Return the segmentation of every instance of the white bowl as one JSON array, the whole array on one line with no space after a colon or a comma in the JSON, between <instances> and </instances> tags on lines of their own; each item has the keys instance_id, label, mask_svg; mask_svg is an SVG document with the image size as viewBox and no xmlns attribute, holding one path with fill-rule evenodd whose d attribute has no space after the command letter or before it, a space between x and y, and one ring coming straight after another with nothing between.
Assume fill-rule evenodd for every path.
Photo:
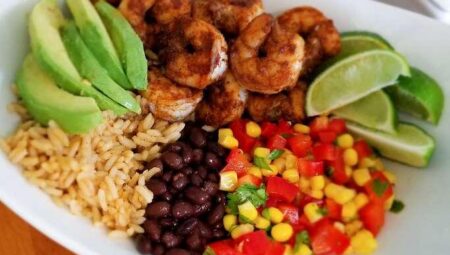
<instances>
[{"instance_id":1,"label":"white bowl","mask_svg":"<svg viewBox=\"0 0 450 255\"><path fill-rule=\"evenodd\" d=\"M406 203L406 209L398 215L389 214L386 224L379 237L379 248L376 254L424 254L443 255L450 254L450 169L450 136L448 132L450 125L448 105L438 128L423 123L419 124L437 139L438 147L429 167L422 170L414 169L387 161L388 167L398 175L398 184L396 188L397 197ZM341 31L354 30L367 30L379 33L390 41L396 49L407 57L411 64L425 70L440 82L444 89L446 97L450 97L450 27L425 17L379 3L365 0L294 0L288 1L266 0L266 11L277 14L291 7L306 4L316 6L332 18ZM130 240L116 240L107 237L103 229L95 228L85 219L71 215L67 210L55 206L49 198L37 188L27 183L16 166L10 164L4 154L0 152L0 200L27 221L51 238L79 254L137 254ZM19 119L6 111L7 104L15 100L9 89L14 80L15 74L29 48L26 30L27 15L37 0L24 0L10 1L2 0L0 4L0 85L2 89L0 96L0 135L4 136L13 131Z\"/></svg>"}]
</instances>

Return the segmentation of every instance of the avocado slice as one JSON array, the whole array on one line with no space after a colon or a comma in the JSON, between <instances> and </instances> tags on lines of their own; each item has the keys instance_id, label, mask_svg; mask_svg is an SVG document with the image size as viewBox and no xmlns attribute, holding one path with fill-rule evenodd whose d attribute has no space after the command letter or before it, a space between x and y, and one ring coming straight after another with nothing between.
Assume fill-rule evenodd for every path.
<instances>
[{"instance_id":1,"label":"avocado slice","mask_svg":"<svg viewBox=\"0 0 450 255\"><path fill-rule=\"evenodd\" d=\"M141 111L139 103L131 95L128 91L124 89L109 77L107 72L97 60L83 41L77 28L74 22L69 22L63 26L62 32L62 38L68 52L70 58L82 76L91 82L94 87L95 87L107 96L126 108L134 112L139 113Z\"/></svg>"},{"instance_id":2,"label":"avocado slice","mask_svg":"<svg viewBox=\"0 0 450 255\"><path fill-rule=\"evenodd\" d=\"M72 134L79 134L88 132L94 128L103 121L102 114L94 99L87 97L75 96L59 88L56 84L41 68L30 53L26 58L16 80L19 95L22 99L29 112L35 120L46 126L50 120L54 120L65 132Z\"/></svg>"},{"instance_id":3,"label":"avocado slice","mask_svg":"<svg viewBox=\"0 0 450 255\"><path fill-rule=\"evenodd\" d=\"M145 54L143 43L130 24L120 12L106 1L101 0L94 5L103 22L111 38L118 53L126 74L133 88L139 90L144 90L147 88L148 78L147 74L148 65Z\"/></svg>"},{"instance_id":4,"label":"avocado slice","mask_svg":"<svg viewBox=\"0 0 450 255\"><path fill-rule=\"evenodd\" d=\"M29 23L29 31L31 39L31 46L36 60L40 65L55 81L61 88L73 94L83 96L88 96L95 99L101 110L111 110L118 115L124 115L128 110L114 102L114 101L95 89L88 83L84 81L71 61L65 48L62 39L60 35L59 30L66 22L56 3L56 0L41 0L34 8L31 13Z\"/></svg>"},{"instance_id":5,"label":"avocado slice","mask_svg":"<svg viewBox=\"0 0 450 255\"><path fill-rule=\"evenodd\" d=\"M100 63L108 72L110 76L121 86L126 89L132 89L132 87L124 72L117 53L105 27L102 21L90 0L67 0L67 3L71 12L80 31L81 36L86 44Z\"/></svg>"}]
</instances>

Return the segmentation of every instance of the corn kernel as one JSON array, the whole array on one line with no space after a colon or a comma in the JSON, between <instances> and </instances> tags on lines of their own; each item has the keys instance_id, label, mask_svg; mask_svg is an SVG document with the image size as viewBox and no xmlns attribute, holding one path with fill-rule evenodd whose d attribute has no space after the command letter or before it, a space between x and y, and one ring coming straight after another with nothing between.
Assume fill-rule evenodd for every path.
<instances>
[{"instance_id":1,"label":"corn kernel","mask_svg":"<svg viewBox=\"0 0 450 255\"><path fill-rule=\"evenodd\" d=\"M348 222L352 220L357 217L357 213L358 209L355 203L353 202L348 202L342 206L341 216L342 216L344 222Z\"/></svg>"},{"instance_id":2,"label":"corn kernel","mask_svg":"<svg viewBox=\"0 0 450 255\"><path fill-rule=\"evenodd\" d=\"M305 244L301 244L299 247L298 251L293 255L313 255L312 251L309 247L309 246Z\"/></svg>"},{"instance_id":3,"label":"corn kernel","mask_svg":"<svg viewBox=\"0 0 450 255\"><path fill-rule=\"evenodd\" d=\"M281 157L276 159L271 163L274 165L278 167L280 173L282 173L286 168L285 169L286 165L286 160L283 158Z\"/></svg>"},{"instance_id":4,"label":"corn kernel","mask_svg":"<svg viewBox=\"0 0 450 255\"><path fill-rule=\"evenodd\" d=\"M391 208L394 201L395 196L393 195L392 195L385 201L384 206L386 210L389 210Z\"/></svg>"},{"instance_id":5,"label":"corn kernel","mask_svg":"<svg viewBox=\"0 0 450 255\"><path fill-rule=\"evenodd\" d=\"M316 190L320 190L324 189L325 185L325 177L322 175L318 175L320 176L315 176L310 179L310 181L311 189Z\"/></svg>"},{"instance_id":6,"label":"corn kernel","mask_svg":"<svg viewBox=\"0 0 450 255\"><path fill-rule=\"evenodd\" d=\"M300 177L298 172L297 169L290 169L285 171L284 171L282 175L284 179L288 181L288 182L295 183L299 181Z\"/></svg>"},{"instance_id":7,"label":"corn kernel","mask_svg":"<svg viewBox=\"0 0 450 255\"><path fill-rule=\"evenodd\" d=\"M375 161L375 165L374 167L378 170L386 169L385 168L383 162L382 163L381 159L377 158Z\"/></svg>"},{"instance_id":8,"label":"corn kernel","mask_svg":"<svg viewBox=\"0 0 450 255\"><path fill-rule=\"evenodd\" d=\"M315 203L311 202L312 203L308 203L304 208L304 212L308 220L312 223L314 223L320 220L323 216L320 212L319 206Z\"/></svg>"},{"instance_id":9,"label":"corn kernel","mask_svg":"<svg viewBox=\"0 0 450 255\"><path fill-rule=\"evenodd\" d=\"M372 233L367 230L362 230L358 232L351 238L351 246L354 252L358 254L372 254L377 248L377 242Z\"/></svg>"},{"instance_id":10,"label":"corn kernel","mask_svg":"<svg viewBox=\"0 0 450 255\"><path fill-rule=\"evenodd\" d=\"M218 135L219 141L228 136L233 136L233 131L231 129L227 128L221 128L220 130L219 128Z\"/></svg>"},{"instance_id":11,"label":"corn kernel","mask_svg":"<svg viewBox=\"0 0 450 255\"><path fill-rule=\"evenodd\" d=\"M324 192L321 190L312 190L308 192L308 195L316 199L323 199L324 195Z\"/></svg>"},{"instance_id":12,"label":"corn kernel","mask_svg":"<svg viewBox=\"0 0 450 255\"><path fill-rule=\"evenodd\" d=\"M259 125L255 122L251 121L246 124L246 133L251 137L256 138L260 136L261 134L261 129Z\"/></svg>"},{"instance_id":13,"label":"corn kernel","mask_svg":"<svg viewBox=\"0 0 450 255\"><path fill-rule=\"evenodd\" d=\"M303 177L300 177L299 184L300 189L304 191L305 190L307 190L310 186L310 182L307 178Z\"/></svg>"},{"instance_id":14,"label":"corn kernel","mask_svg":"<svg viewBox=\"0 0 450 255\"><path fill-rule=\"evenodd\" d=\"M254 222L256 228L264 230L268 229L270 226L270 221L267 219L263 217L259 216L258 216Z\"/></svg>"},{"instance_id":15,"label":"corn kernel","mask_svg":"<svg viewBox=\"0 0 450 255\"><path fill-rule=\"evenodd\" d=\"M238 140L232 136L227 136L219 140L219 144L228 149L233 149L238 148L239 144Z\"/></svg>"},{"instance_id":16,"label":"corn kernel","mask_svg":"<svg viewBox=\"0 0 450 255\"><path fill-rule=\"evenodd\" d=\"M349 245L345 251L344 251L343 255L353 255L354 253L354 252L351 246Z\"/></svg>"},{"instance_id":17,"label":"corn kernel","mask_svg":"<svg viewBox=\"0 0 450 255\"><path fill-rule=\"evenodd\" d=\"M338 146L345 149L350 148L354 147L353 146L354 141L353 137L349 134L342 134L337 138L337 142Z\"/></svg>"},{"instance_id":18,"label":"corn kernel","mask_svg":"<svg viewBox=\"0 0 450 255\"><path fill-rule=\"evenodd\" d=\"M230 231L237 223L237 216L236 216L232 214L226 214L223 219L223 223L225 230Z\"/></svg>"},{"instance_id":19,"label":"corn kernel","mask_svg":"<svg viewBox=\"0 0 450 255\"><path fill-rule=\"evenodd\" d=\"M286 169L298 169L297 164L298 158L296 156L292 155L288 155L286 158L286 163L285 165Z\"/></svg>"},{"instance_id":20,"label":"corn kernel","mask_svg":"<svg viewBox=\"0 0 450 255\"><path fill-rule=\"evenodd\" d=\"M353 171L352 167L348 166L345 166L345 170L344 168L346 176L350 178L352 175Z\"/></svg>"},{"instance_id":21,"label":"corn kernel","mask_svg":"<svg viewBox=\"0 0 450 255\"><path fill-rule=\"evenodd\" d=\"M353 171L353 179L357 185L362 186L363 186L372 179L369 171L367 168L362 168Z\"/></svg>"},{"instance_id":22,"label":"corn kernel","mask_svg":"<svg viewBox=\"0 0 450 255\"><path fill-rule=\"evenodd\" d=\"M355 220L351 222L350 222L345 225L345 232L348 236L352 236L360 230L362 229L363 225L363 223L359 220Z\"/></svg>"},{"instance_id":23,"label":"corn kernel","mask_svg":"<svg viewBox=\"0 0 450 255\"><path fill-rule=\"evenodd\" d=\"M350 201L354 198L356 194L355 190L346 188L346 187L332 183L329 183L325 188L325 194L328 198L329 197L339 204L343 205L344 204Z\"/></svg>"},{"instance_id":24,"label":"corn kernel","mask_svg":"<svg viewBox=\"0 0 450 255\"><path fill-rule=\"evenodd\" d=\"M263 214L264 217L269 220L273 223L277 224L282 222L284 217L283 213L278 209L274 207L270 207L264 210L267 212Z\"/></svg>"},{"instance_id":25,"label":"corn kernel","mask_svg":"<svg viewBox=\"0 0 450 255\"><path fill-rule=\"evenodd\" d=\"M255 148L254 152L254 156L260 157L263 158L267 158L270 153L270 149L263 147L259 147Z\"/></svg>"},{"instance_id":26,"label":"corn kernel","mask_svg":"<svg viewBox=\"0 0 450 255\"><path fill-rule=\"evenodd\" d=\"M365 206L369 201L368 196L366 194L362 193L358 193L353 200L358 210Z\"/></svg>"},{"instance_id":27,"label":"corn kernel","mask_svg":"<svg viewBox=\"0 0 450 255\"><path fill-rule=\"evenodd\" d=\"M261 169L262 175L266 177L270 177L278 175L279 172L278 167L272 164L269 165L270 170L268 169Z\"/></svg>"},{"instance_id":28,"label":"corn kernel","mask_svg":"<svg viewBox=\"0 0 450 255\"><path fill-rule=\"evenodd\" d=\"M254 221L258 216L258 212L254 205L249 201L246 201L246 202L238 206L239 214L251 221Z\"/></svg>"},{"instance_id":29,"label":"corn kernel","mask_svg":"<svg viewBox=\"0 0 450 255\"><path fill-rule=\"evenodd\" d=\"M225 172L221 172L220 175L220 190L225 191L233 191L237 188L238 180L237 173L234 171L229 171Z\"/></svg>"},{"instance_id":30,"label":"corn kernel","mask_svg":"<svg viewBox=\"0 0 450 255\"><path fill-rule=\"evenodd\" d=\"M358 162L358 155L355 149L351 148L347 148L349 149L345 149L343 156L345 164L348 166L353 166L357 164Z\"/></svg>"},{"instance_id":31,"label":"corn kernel","mask_svg":"<svg viewBox=\"0 0 450 255\"><path fill-rule=\"evenodd\" d=\"M343 223L336 221L333 225L334 227L340 231L340 232L345 233L345 225Z\"/></svg>"},{"instance_id":32,"label":"corn kernel","mask_svg":"<svg viewBox=\"0 0 450 255\"><path fill-rule=\"evenodd\" d=\"M388 180L391 184L395 184L396 182L396 176L391 172L387 170L382 171L383 174Z\"/></svg>"},{"instance_id":33,"label":"corn kernel","mask_svg":"<svg viewBox=\"0 0 450 255\"><path fill-rule=\"evenodd\" d=\"M262 174L261 169L255 166L252 166L248 171L248 173L256 177L261 178L262 178Z\"/></svg>"},{"instance_id":34,"label":"corn kernel","mask_svg":"<svg viewBox=\"0 0 450 255\"><path fill-rule=\"evenodd\" d=\"M300 124L295 124L294 126L294 130L299 133L308 134L309 134L310 130L310 127L306 125Z\"/></svg>"},{"instance_id":35,"label":"corn kernel","mask_svg":"<svg viewBox=\"0 0 450 255\"><path fill-rule=\"evenodd\" d=\"M238 225L231 230L231 237L234 239L236 239L243 235L250 233L254 231L254 226L250 224L241 224L239 225Z\"/></svg>"},{"instance_id":36,"label":"corn kernel","mask_svg":"<svg viewBox=\"0 0 450 255\"><path fill-rule=\"evenodd\" d=\"M366 157L359 162L359 167L362 168L371 168L375 167L375 162L372 158L368 157Z\"/></svg>"},{"instance_id":37,"label":"corn kernel","mask_svg":"<svg viewBox=\"0 0 450 255\"><path fill-rule=\"evenodd\" d=\"M291 225L287 223L280 223L272 227L271 231L271 235L274 240L280 242L285 242L289 240L292 237L293 233L293 229Z\"/></svg>"}]
</instances>

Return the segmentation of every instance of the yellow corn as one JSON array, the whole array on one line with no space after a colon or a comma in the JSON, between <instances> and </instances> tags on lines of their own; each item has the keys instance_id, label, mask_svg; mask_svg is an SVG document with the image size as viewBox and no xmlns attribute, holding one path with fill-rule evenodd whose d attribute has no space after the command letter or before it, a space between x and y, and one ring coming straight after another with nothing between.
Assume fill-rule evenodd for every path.
<instances>
[{"instance_id":1,"label":"yellow corn","mask_svg":"<svg viewBox=\"0 0 450 255\"><path fill-rule=\"evenodd\" d=\"M299 133L308 134L310 131L310 127L306 126L308 125L299 124L295 124L294 126L294 130Z\"/></svg>"},{"instance_id":2,"label":"yellow corn","mask_svg":"<svg viewBox=\"0 0 450 255\"><path fill-rule=\"evenodd\" d=\"M300 177L297 169L289 169L285 171L284 171L282 175L284 179L288 181L288 182L295 183L299 181Z\"/></svg>"},{"instance_id":3,"label":"yellow corn","mask_svg":"<svg viewBox=\"0 0 450 255\"><path fill-rule=\"evenodd\" d=\"M262 216L266 217L265 218L269 220L273 223L277 224L282 222L284 217L283 213L278 209L274 207L270 207L264 210L267 212L263 214L266 214Z\"/></svg>"},{"instance_id":4,"label":"yellow corn","mask_svg":"<svg viewBox=\"0 0 450 255\"><path fill-rule=\"evenodd\" d=\"M256 177L261 178L262 178L262 174L261 169L255 166L252 166L248 171L248 173Z\"/></svg>"},{"instance_id":5,"label":"yellow corn","mask_svg":"<svg viewBox=\"0 0 450 255\"><path fill-rule=\"evenodd\" d=\"M281 157L277 159L272 162L272 164L278 167L280 173L282 173L286 168L285 169L286 165L286 160L283 158Z\"/></svg>"},{"instance_id":6,"label":"yellow corn","mask_svg":"<svg viewBox=\"0 0 450 255\"><path fill-rule=\"evenodd\" d=\"M346 176L350 178L352 175L353 171L352 167L348 166L345 166L345 172Z\"/></svg>"},{"instance_id":7,"label":"yellow corn","mask_svg":"<svg viewBox=\"0 0 450 255\"><path fill-rule=\"evenodd\" d=\"M377 158L375 161L375 166L374 166L377 170L381 170L385 169L383 162L382 163L381 159Z\"/></svg>"},{"instance_id":8,"label":"yellow corn","mask_svg":"<svg viewBox=\"0 0 450 255\"><path fill-rule=\"evenodd\" d=\"M265 230L269 228L270 226L270 221L267 219L263 217L259 216L258 216L254 222L256 228Z\"/></svg>"},{"instance_id":9,"label":"yellow corn","mask_svg":"<svg viewBox=\"0 0 450 255\"><path fill-rule=\"evenodd\" d=\"M348 166L353 166L357 164L358 162L358 155L355 149L351 148L347 148L349 149L345 149L343 156L345 164Z\"/></svg>"},{"instance_id":10,"label":"yellow corn","mask_svg":"<svg viewBox=\"0 0 450 255\"><path fill-rule=\"evenodd\" d=\"M353 137L349 134L342 134L337 138L337 142L338 146L345 149L350 148L354 147L353 146L354 141Z\"/></svg>"},{"instance_id":11,"label":"yellow corn","mask_svg":"<svg viewBox=\"0 0 450 255\"><path fill-rule=\"evenodd\" d=\"M267 158L270 153L270 149L263 147L258 147L256 148L255 148L254 152L254 156L265 158Z\"/></svg>"},{"instance_id":12,"label":"yellow corn","mask_svg":"<svg viewBox=\"0 0 450 255\"><path fill-rule=\"evenodd\" d=\"M254 221L258 216L258 212L254 205L249 201L246 201L246 202L238 206L239 214L251 221Z\"/></svg>"},{"instance_id":13,"label":"yellow corn","mask_svg":"<svg viewBox=\"0 0 450 255\"><path fill-rule=\"evenodd\" d=\"M342 223L338 221L336 221L333 225L334 227L340 231L340 232L345 233L345 225Z\"/></svg>"},{"instance_id":14,"label":"yellow corn","mask_svg":"<svg viewBox=\"0 0 450 255\"><path fill-rule=\"evenodd\" d=\"M232 214L226 214L223 219L223 223L225 230L230 231L237 223L237 216L236 216Z\"/></svg>"},{"instance_id":15,"label":"yellow corn","mask_svg":"<svg viewBox=\"0 0 450 255\"><path fill-rule=\"evenodd\" d=\"M293 229L291 225L287 223L279 223L272 227L271 231L271 235L274 240L280 242L285 242L289 240L292 237L293 233Z\"/></svg>"},{"instance_id":16,"label":"yellow corn","mask_svg":"<svg viewBox=\"0 0 450 255\"><path fill-rule=\"evenodd\" d=\"M300 177L299 184L300 189L303 191L307 190L310 186L310 182L307 178L303 177Z\"/></svg>"},{"instance_id":17,"label":"yellow corn","mask_svg":"<svg viewBox=\"0 0 450 255\"><path fill-rule=\"evenodd\" d=\"M270 177L278 175L279 171L277 166L272 164L269 165L270 170L266 169L261 169L262 175L266 177Z\"/></svg>"},{"instance_id":18,"label":"yellow corn","mask_svg":"<svg viewBox=\"0 0 450 255\"><path fill-rule=\"evenodd\" d=\"M348 202L352 200L355 196L356 194L355 190L346 188L346 187L332 183L329 183L325 188L325 194L328 198L329 197L339 204L343 205Z\"/></svg>"},{"instance_id":19,"label":"yellow corn","mask_svg":"<svg viewBox=\"0 0 450 255\"><path fill-rule=\"evenodd\" d=\"M233 133L231 129L227 128L221 128L220 130L219 128L218 135L219 141L228 136L233 136Z\"/></svg>"},{"instance_id":20,"label":"yellow corn","mask_svg":"<svg viewBox=\"0 0 450 255\"><path fill-rule=\"evenodd\" d=\"M307 194L312 197L316 199L323 199L324 195L324 192L321 190L312 190L307 193Z\"/></svg>"},{"instance_id":21,"label":"yellow corn","mask_svg":"<svg viewBox=\"0 0 450 255\"><path fill-rule=\"evenodd\" d=\"M239 225L238 225L231 230L231 237L234 239L236 239L243 235L250 233L254 231L254 226L250 224L241 224Z\"/></svg>"},{"instance_id":22,"label":"yellow corn","mask_svg":"<svg viewBox=\"0 0 450 255\"><path fill-rule=\"evenodd\" d=\"M352 220L357 217L357 213L358 209L355 203L353 202L348 202L342 206L342 210L341 215L343 219L344 222L348 222Z\"/></svg>"},{"instance_id":23,"label":"yellow corn","mask_svg":"<svg viewBox=\"0 0 450 255\"><path fill-rule=\"evenodd\" d=\"M297 159L298 161L297 157L291 154L291 155L286 156L286 163L285 165L286 169L298 169L297 164Z\"/></svg>"},{"instance_id":24,"label":"yellow corn","mask_svg":"<svg viewBox=\"0 0 450 255\"><path fill-rule=\"evenodd\" d=\"M353 179L357 185L362 186L363 186L372 179L369 171L367 168L361 168L353 171Z\"/></svg>"},{"instance_id":25,"label":"yellow corn","mask_svg":"<svg viewBox=\"0 0 450 255\"><path fill-rule=\"evenodd\" d=\"M395 184L396 182L396 176L391 172L387 170L385 170L381 172L384 174L384 175L388 180L391 184Z\"/></svg>"},{"instance_id":26,"label":"yellow corn","mask_svg":"<svg viewBox=\"0 0 450 255\"><path fill-rule=\"evenodd\" d=\"M308 245L303 244L302 243L299 247L298 251L295 253L293 254L296 255L313 255L312 251L309 247Z\"/></svg>"},{"instance_id":27,"label":"yellow corn","mask_svg":"<svg viewBox=\"0 0 450 255\"><path fill-rule=\"evenodd\" d=\"M391 208L394 201L395 196L393 195L391 195L385 202L384 206L386 210L389 210Z\"/></svg>"},{"instance_id":28,"label":"yellow corn","mask_svg":"<svg viewBox=\"0 0 450 255\"><path fill-rule=\"evenodd\" d=\"M255 122L251 121L246 124L246 133L251 137L256 138L260 136L261 134L261 129L259 125Z\"/></svg>"},{"instance_id":29,"label":"yellow corn","mask_svg":"<svg viewBox=\"0 0 450 255\"><path fill-rule=\"evenodd\" d=\"M232 136L227 136L219 140L219 144L228 149L233 149L238 148L239 144L238 140Z\"/></svg>"},{"instance_id":30,"label":"yellow corn","mask_svg":"<svg viewBox=\"0 0 450 255\"><path fill-rule=\"evenodd\" d=\"M350 247L349 245L345 251L344 251L343 255L353 255L354 253L353 248L352 250L351 244Z\"/></svg>"},{"instance_id":31,"label":"yellow corn","mask_svg":"<svg viewBox=\"0 0 450 255\"><path fill-rule=\"evenodd\" d=\"M311 223L314 223L320 220L323 216L320 212L319 206L315 203L311 202L312 203L308 203L304 208L304 212L306 216Z\"/></svg>"},{"instance_id":32,"label":"yellow corn","mask_svg":"<svg viewBox=\"0 0 450 255\"><path fill-rule=\"evenodd\" d=\"M362 230L358 232L351 238L351 246L354 252L358 254L372 254L377 248L377 242L372 233L367 230Z\"/></svg>"},{"instance_id":33,"label":"yellow corn","mask_svg":"<svg viewBox=\"0 0 450 255\"><path fill-rule=\"evenodd\" d=\"M325 177L322 175L318 175L320 176L315 176L310 179L310 181L311 189L316 190L320 190L324 189L325 185Z\"/></svg>"},{"instance_id":34,"label":"yellow corn","mask_svg":"<svg viewBox=\"0 0 450 255\"><path fill-rule=\"evenodd\" d=\"M348 236L352 236L359 231L363 227L363 223L359 220L355 220L351 222L350 222L345 225L345 231Z\"/></svg>"},{"instance_id":35,"label":"yellow corn","mask_svg":"<svg viewBox=\"0 0 450 255\"><path fill-rule=\"evenodd\" d=\"M359 166L361 168L374 168L375 166L375 160L369 157L365 157L364 159L360 161Z\"/></svg>"},{"instance_id":36,"label":"yellow corn","mask_svg":"<svg viewBox=\"0 0 450 255\"><path fill-rule=\"evenodd\" d=\"M365 206L369 201L368 196L366 194L362 193L358 193L353 200L358 210Z\"/></svg>"},{"instance_id":37,"label":"yellow corn","mask_svg":"<svg viewBox=\"0 0 450 255\"><path fill-rule=\"evenodd\" d=\"M237 188L238 180L237 173L234 171L229 171L225 172L221 172L220 175L220 190L225 191L233 191Z\"/></svg>"}]
</instances>

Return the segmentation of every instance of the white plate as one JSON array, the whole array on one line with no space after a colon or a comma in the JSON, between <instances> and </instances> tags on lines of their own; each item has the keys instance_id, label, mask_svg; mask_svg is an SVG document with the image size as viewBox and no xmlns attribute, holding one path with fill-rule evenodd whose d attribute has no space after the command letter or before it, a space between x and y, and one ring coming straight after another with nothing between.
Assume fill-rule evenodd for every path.
<instances>
[{"instance_id":1,"label":"white plate","mask_svg":"<svg viewBox=\"0 0 450 255\"><path fill-rule=\"evenodd\" d=\"M440 124L437 128L421 123L437 140L438 147L429 167L423 170L412 169L395 163L388 162L388 167L394 171L398 177L396 192L399 198L405 202L406 208L400 215L388 215L386 224L379 237L379 249L377 253L386 255L421 254L445 255L450 253L450 168L450 136L448 132L450 125L449 111L447 106ZM266 0L266 9L272 13L279 13L291 7L306 4L318 7L334 20L340 30L363 30L374 31L384 36L402 53L408 58L411 64L424 70L437 79L444 88L446 97L450 99L450 27L425 17L375 2L363 0L354 1L348 0L294 0L288 1ZM16 167L8 162L4 155L0 152L0 200L31 224L56 241L79 254L137 254L129 240L115 240L107 237L104 230L93 227L87 220L71 215L65 209L57 208L45 194L25 181ZM14 99L10 91L10 86L14 79L15 73L28 50L28 42L26 30L26 17L36 0L21 0L11 1L1 0L0 5L0 84L2 93L0 93L0 136L12 132L18 121L17 117L7 112L6 105Z\"/></svg>"}]
</instances>

